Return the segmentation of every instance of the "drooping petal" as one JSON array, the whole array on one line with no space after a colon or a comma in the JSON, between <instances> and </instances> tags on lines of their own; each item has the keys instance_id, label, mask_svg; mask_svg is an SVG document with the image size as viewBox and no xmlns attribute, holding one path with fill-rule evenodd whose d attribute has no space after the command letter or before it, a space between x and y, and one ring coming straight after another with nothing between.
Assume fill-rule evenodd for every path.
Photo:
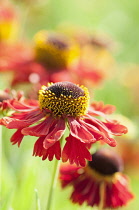
<instances>
[{"instance_id":1,"label":"drooping petal","mask_svg":"<svg viewBox=\"0 0 139 210\"><path fill-rule=\"evenodd\" d=\"M65 120L61 118L62 119L55 120L55 125L54 123L50 129L51 131L47 134L49 135L46 135L43 145L45 149L48 149L50 147L56 142L60 140L64 133L66 128L65 121Z\"/></svg>"},{"instance_id":2,"label":"drooping petal","mask_svg":"<svg viewBox=\"0 0 139 210\"><path fill-rule=\"evenodd\" d=\"M37 100L35 104L35 99L33 104L33 100L31 104L30 99L28 102L30 103L24 103L24 101L21 102L17 100L13 99L14 100L10 100L8 101L9 107L16 111L24 112L33 110L38 108L39 106L38 107L38 102Z\"/></svg>"},{"instance_id":3,"label":"drooping petal","mask_svg":"<svg viewBox=\"0 0 139 210\"><path fill-rule=\"evenodd\" d=\"M92 178L92 183L90 189L90 190L86 196L86 198L88 205L92 206L92 207L96 205L97 207L99 205L100 201L100 187L99 183L96 182L94 178L94 181Z\"/></svg>"},{"instance_id":4,"label":"drooping petal","mask_svg":"<svg viewBox=\"0 0 139 210\"><path fill-rule=\"evenodd\" d=\"M99 131L99 129L93 125L88 123L87 122L87 121L79 119L79 122L85 126L88 130L94 137L95 138L94 142L99 140L103 140L101 139L105 138L105 136L103 132Z\"/></svg>"},{"instance_id":5,"label":"drooping petal","mask_svg":"<svg viewBox=\"0 0 139 210\"><path fill-rule=\"evenodd\" d=\"M29 110L26 112L17 113L13 113L11 118L14 118L20 120L25 120L23 121L28 120L29 120L39 115L40 117L40 114L42 119L44 116L44 115L40 109L38 108L30 111Z\"/></svg>"},{"instance_id":6,"label":"drooping petal","mask_svg":"<svg viewBox=\"0 0 139 210\"><path fill-rule=\"evenodd\" d=\"M40 110L34 110L36 111L31 111L27 113L19 113L13 114L13 117L5 117L0 120L0 124L5 126L10 129L20 129L28 126L34 123L39 121L40 119L44 117L43 113L40 112Z\"/></svg>"},{"instance_id":7,"label":"drooping petal","mask_svg":"<svg viewBox=\"0 0 139 210\"><path fill-rule=\"evenodd\" d=\"M81 180L80 178L75 180L75 182L73 182L74 189L72 194L71 195L70 200L71 198L72 202L77 203L80 205L84 202L86 201L88 205L89 205L93 207L94 205L98 205L100 201L99 188L100 190L100 184L95 181L92 177L87 175L85 173L81 175Z\"/></svg>"},{"instance_id":8,"label":"drooping petal","mask_svg":"<svg viewBox=\"0 0 139 210\"><path fill-rule=\"evenodd\" d=\"M50 161L53 160L54 155L56 158L56 159L60 160L61 155L61 151L60 142L58 141L54 144L50 148L46 149L43 147L43 143L45 138L45 136L43 136L39 138L36 142L34 146L33 155L36 156L42 157L42 160L45 160L47 157Z\"/></svg>"},{"instance_id":9,"label":"drooping petal","mask_svg":"<svg viewBox=\"0 0 139 210\"><path fill-rule=\"evenodd\" d=\"M127 127L123 125L120 125L117 121L113 120L114 121L108 121L105 123L104 123L106 127L110 130L111 134L116 135L114 136L119 136L123 134L126 134L128 131Z\"/></svg>"},{"instance_id":10,"label":"drooping petal","mask_svg":"<svg viewBox=\"0 0 139 210\"><path fill-rule=\"evenodd\" d=\"M74 184L74 190L71 195L70 199L71 199L73 203L79 203L77 204L82 205L85 200L86 200L85 197L86 197L84 192L85 190L88 195L88 190L89 192L91 186L89 185L91 184L89 179L87 178L82 178L84 179L79 182L78 181L75 183Z\"/></svg>"},{"instance_id":11,"label":"drooping petal","mask_svg":"<svg viewBox=\"0 0 139 210\"><path fill-rule=\"evenodd\" d=\"M62 188L65 188L67 185L72 184L73 181L80 176L81 172L80 174L80 168L83 172L83 169L80 167L79 167L76 165L62 164L60 168L60 172L59 179L60 179Z\"/></svg>"},{"instance_id":12,"label":"drooping petal","mask_svg":"<svg viewBox=\"0 0 139 210\"><path fill-rule=\"evenodd\" d=\"M17 119L14 119L9 117L5 117L1 119L0 120L0 125L3 125L10 129L20 129L29 125L28 123L21 121Z\"/></svg>"},{"instance_id":13,"label":"drooping petal","mask_svg":"<svg viewBox=\"0 0 139 210\"><path fill-rule=\"evenodd\" d=\"M92 116L88 115L87 116L86 118L85 116L86 120L87 121L92 125L94 126L106 136L109 137L109 132L110 132L103 122L96 118Z\"/></svg>"},{"instance_id":14,"label":"drooping petal","mask_svg":"<svg viewBox=\"0 0 139 210\"><path fill-rule=\"evenodd\" d=\"M112 138L110 136L111 133L107 128L102 122L95 118L91 117L91 119L89 118L85 118L83 122L84 126L88 129L93 136L94 136L95 140L94 143L95 141L99 141L103 142L102 141L110 145L110 146L114 146L112 147L116 146L116 141Z\"/></svg>"},{"instance_id":15,"label":"drooping petal","mask_svg":"<svg viewBox=\"0 0 139 210\"><path fill-rule=\"evenodd\" d=\"M25 135L38 136L38 137L40 136L47 135L49 131L50 128L55 120L55 119L50 116L49 117L44 120L44 121L37 125L30 127L29 127L22 129L22 133Z\"/></svg>"},{"instance_id":16,"label":"drooping petal","mask_svg":"<svg viewBox=\"0 0 139 210\"><path fill-rule=\"evenodd\" d=\"M21 129L18 129L12 136L10 140L11 141L13 145L17 143L18 144L18 148L19 147L24 136L21 132Z\"/></svg>"},{"instance_id":17,"label":"drooping petal","mask_svg":"<svg viewBox=\"0 0 139 210\"><path fill-rule=\"evenodd\" d=\"M115 147L117 144L115 139L111 138L106 138L102 139L102 141L113 147Z\"/></svg>"},{"instance_id":18,"label":"drooping petal","mask_svg":"<svg viewBox=\"0 0 139 210\"><path fill-rule=\"evenodd\" d=\"M92 116L88 115L87 115L89 120L91 124L95 126L101 131L108 137L109 137L109 134L116 135L114 136L119 136L123 134L126 134L128 131L126 126L121 125L115 120L106 120L106 122L103 122L96 118Z\"/></svg>"},{"instance_id":19,"label":"drooping petal","mask_svg":"<svg viewBox=\"0 0 139 210\"><path fill-rule=\"evenodd\" d=\"M92 161L92 157L90 153L86 147L86 144L81 142L77 139L71 135L70 136L66 138L66 142L67 141L63 149L62 154L62 161L65 162L69 160L70 164L73 164L74 163L79 166L79 165L81 166L85 166L86 164L86 160Z\"/></svg>"},{"instance_id":20,"label":"drooping petal","mask_svg":"<svg viewBox=\"0 0 139 210\"><path fill-rule=\"evenodd\" d=\"M68 185L74 186L73 187L73 191L70 198L73 201L71 202L77 203L80 205L84 202L86 201L88 205L92 206L97 205L98 205L100 201L99 190L99 186L100 186L98 182L96 182L96 180L91 177L93 176L89 176L85 173L83 168L75 167L72 168L72 165L67 165L68 170L66 170L66 172L62 170L60 170L60 177L62 184L63 187L65 187ZM61 167L64 168L65 168L65 166Z\"/></svg>"},{"instance_id":21,"label":"drooping petal","mask_svg":"<svg viewBox=\"0 0 139 210\"><path fill-rule=\"evenodd\" d=\"M126 176L125 176L122 174L120 174L119 179L112 183L107 185L106 188L106 192L105 207L114 208L116 208L126 205L128 201L134 198L134 195L130 192L128 188L128 184Z\"/></svg>"},{"instance_id":22,"label":"drooping petal","mask_svg":"<svg viewBox=\"0 0 139 210\"><path fill-rule=\"evenodd\" d=\"M70 128L70 134L76 138L77 139L78 139L82 142L87 143L91 143L92 141L92 143L96 141L94 137L84 125L84 123L80 121L79 120L72 117L69 117L68 120Z\"/></svg>"},{"instance_id":23,"label":"drooping petal","mask_svg":"<svg viewBox=\"0 0 139 210\"><path fill-rule=\"evenodd\" d=\"M54 155L58 161L59 159L60 161L61 155L61 150L60 143L58 140L57 142L47 149L47 153L44 157L44 159L48 158L50 162L52 160L53 160Z\"/></svg>"}]
</instances>

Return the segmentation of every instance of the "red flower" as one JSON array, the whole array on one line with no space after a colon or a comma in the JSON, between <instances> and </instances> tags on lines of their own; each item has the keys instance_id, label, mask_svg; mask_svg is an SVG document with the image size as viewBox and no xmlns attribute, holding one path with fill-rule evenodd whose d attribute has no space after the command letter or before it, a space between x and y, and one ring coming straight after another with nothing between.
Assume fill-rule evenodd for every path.
<instances>
[{"instance_id":1,"label":"red flower","mask_svg":"<svg viewBox=\"0 0 139 210\"><path fill-rule=\"evenodd\" d=\"M0 47L3 49L0 53L0 71L10 71L13 73L12 86L17 84L24 83L41 84L45 84L49 82L67 81L73 81L72 77L69 71L68 63L72 61L75 56L76 58L76 47L74 47L67 41L69 40L64 40L63 36L57 34L53 35L53 34L43 31L36 34L36 43L34 47L29 45L25 44L18 43L11 45L4 43L0 43Z\"/></svg>"},{"instance_id":2,"label":"red flower","mask_svg":"<svg viewBox=\"0 0 139 210\"><path fill-rule=\"evenodd\" d=\"M86 60L82 61L79 55L80 54L78 46L78 43L74 43L60 34L52 33L45 31L39 31L35 36L35 40L34 47L30 45L18 43L11 45L4 43L0 43L0 48L4 49L0 53L0 71L11 71L13 74L12 82L12 86L22 83L31 83L36 85L39 84L46 84L47 82L51 82L68 81L75 82L79 84L83 84L90 81L92 85L96 85L100 83L104 78L104 73L96 67L88 66ZM76 59L76 65L74 60Z\"/></svg>"},{"instance_id":3,"label":"red flower","mask_svg":"<svg viewBox=\"0 0 139 210\"><path fill-rule=\"evenodd\" d=\"M123 174L121 172L123 169L122 161L118 155L112 151L108 149L101 149L91 156L93 160L87 164L85 168L67 164L61 166L60 173L60 178L63 189L69 185L73 186L73 190L70 198L72 202L77 203L81 205L85 202L90 206L97 206L101 209L110 208L117 208L125 205L129 200L133 198L133 194L129 191L128 186L128 181L127 177Z\"/></svg>"},{"instance_id":4,"label":"red flower","mask_svg":"<svg viewBox=\"0 0 139 210\"><path fill-rule=\"evenodd\" d=\"M62 158L62 161L65 162L69 160L71 164L75 163L78 165L85 166L85 159L91 160L91 156L88 150L90 145L100 140L105 142L111 146L116 146L115 140L111 138L111 134L114 135L121 135L127 132L127 128L116 121L109 121L107 118L105 123L95 117L96 116L101 116L106 118L105 112L108 108L108 106L101 105L101 107L99 111L92 107L88 109L89 101L89 94L87 89L83 86L78 86L72 83L68 82L60 82L53 84L49 84L48 87L42 85L42 89L39 92L39 102L36 100L25 100L21 102L14 100L9 100L9 105L12 109L16 111L11 117L6 117L1 119L0 123L10 129L17 129L16 133L12 136L11 141L13 144L18 143L19 146L24 136L25 135L29 135L39 137L34 146L33 155L42 157L43 160L47 158L50 160L52 160L54 156L58 159ZM66 138L66 142L61 153L60 138L65 134L66 126L69 130L69 136ZM112 110L112 108L109 104L109 109ZM36 126L32 124L37 123Z\"/></svg>"}]
</instances>

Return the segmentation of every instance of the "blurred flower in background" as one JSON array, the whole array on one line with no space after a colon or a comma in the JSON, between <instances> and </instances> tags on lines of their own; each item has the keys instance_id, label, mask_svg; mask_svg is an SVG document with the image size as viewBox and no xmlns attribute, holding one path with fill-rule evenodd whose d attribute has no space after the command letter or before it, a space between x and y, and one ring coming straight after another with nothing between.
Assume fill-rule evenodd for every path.
<instances>
[{"instance_id":1,"label":"blurred flower in background","mask_svg":"<svg viewBox=\"0 0 139 210\"><path fill-rule=\"evenodd\" d=\"M122 173L123 169L123 165L122 160L115 152L109 149L104 148L97 151L97 152L92 155L92 161L88 162L87 166L84 168L68 165L61 165L60 176L61 184L63 188L67 187L68 185L73 187L72 193L70 197L73 203L77 203L81 205L85 202L90 206L98 206L99 210L102 209L114 209L126 205L129 200L133 199L133 195L128 188L128 178Z\"/></svg>"}]
</instances>

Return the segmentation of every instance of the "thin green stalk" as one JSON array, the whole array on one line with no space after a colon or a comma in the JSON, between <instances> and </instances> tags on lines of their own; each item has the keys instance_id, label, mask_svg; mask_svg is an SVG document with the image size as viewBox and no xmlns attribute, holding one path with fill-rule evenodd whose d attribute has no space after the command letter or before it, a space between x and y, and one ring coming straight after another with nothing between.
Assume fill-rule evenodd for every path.
<instances>
[{"instance_id":1,"label":"thin green stalk","mask_svg":"<svg viewBox=\"0 0 139 210\"><path fill-rule=\"evenodd\" d=\"M54 191L56 184L57 176L58 172L59 164L60 161L56 159L55 160L54 167L52 176L50 188L48 200L46 210L50 210L52 204Z\"/></svg>"},{"instance_id":2,"label":"thin green stalk","mask_svg":"<svg viewBox=\"0 0 139 210\"><path fill-rule=\"evenodd\" d=\"M36 210L41 210L40 204L40 200L38 195L38 191L39 190L35 189L36 199Z\"/></svg>"},{"instance_id":3,"label":"thin green stalk","mask_svg":"<svg viewBox=\"0 0 139 210\"><path fill-rule=\"evenodd\" d=\"M52 204L54 193L54 191L56 186L58 175L60 163L62 161L55 159L53 171L51 182L50 187L49 195L47 205L46 210L50 210ZM64 135L63 135L60 141L61 141L61 146L62 144L62 142L64 138Z\"/></svg>"}]
</instances>

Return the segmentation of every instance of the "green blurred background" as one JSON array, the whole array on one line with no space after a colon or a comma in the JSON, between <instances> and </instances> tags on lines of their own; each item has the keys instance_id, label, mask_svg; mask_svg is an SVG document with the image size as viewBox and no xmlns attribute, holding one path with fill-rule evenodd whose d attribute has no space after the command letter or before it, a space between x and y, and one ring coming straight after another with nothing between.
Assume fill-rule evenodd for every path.
<instances>
[{"instance_id":1,"label":"green blurred background","mask_svg":"<svg viewBox=\"0 0 139 210\"><path fill-rule=\"evenodd\" d=\"M124 115L133 121L136 128L139 121L138 114L138 105L135 101L133 93L131 89L122 83L122 76L128 67L138 65L139 43L139 1L119 0L114 1L108 0L72 0L68 1L64 0L52 0L46 1L40 0L35 3L35 1L27 1L20 0L16 1L12 1L16 7L21 9L21 13L24 26L24 32L30 40L38 30L45 29L49 29L53 30L57 29L60 25L69 24L79 27L84 27L91 31L96 31L103 34L106 34L114 40L117 45L117 49L112 53L117 62L119 67L114 78L108 80L98 88L93 89L95 100L102 100L106 103L112 104L117 107L117 112ZM1 169L2 175L1 183L2 189L1 196L2 200L2 210L30 210L39 209L39 205L38 202L40 202L41 210L45 210L48 196L52 170L53 170L53 162L43 161L38 157L32 157L32 148L36 138L26 137L19 149L17 146L11 146L9 139L13 132L3 128L2 131L2 165ZM79 206L71 203L68 198L71 189L69 189L62 191L58 182L54 197L53 210L75 210L84 209L88 210L93 208L83 206ZM131 187L136 197L136 198L127 205L123 210L137 210L139 206L139 202L137 198L139 194L139 181L138 170L132 170L131 168L125 172L130 176L131 182ZM1 75L0 82L0 89L3 89L7 87L7 83L5 78Z\"/></svg>"}]
</instances>

